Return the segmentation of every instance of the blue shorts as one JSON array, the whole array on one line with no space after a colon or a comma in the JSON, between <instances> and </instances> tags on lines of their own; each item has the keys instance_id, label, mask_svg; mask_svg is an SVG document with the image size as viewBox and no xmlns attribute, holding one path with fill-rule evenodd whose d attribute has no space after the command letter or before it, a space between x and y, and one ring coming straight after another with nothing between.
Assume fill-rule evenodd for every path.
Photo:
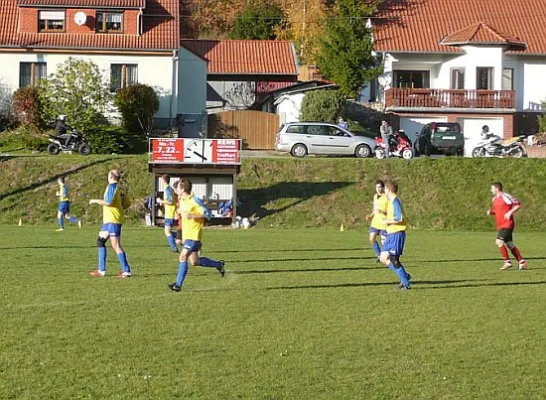
<instances>
[{"instance_id":1,"label":"blue shorts","mask_svg":"<svg viewBox=\"0 0 546 400\"><path fill-rule=\"evenodd\" d=\"M370 233L375 233L380 235L381 236L387 236L386 230L381 230L377 228L373 227L370 227L369 232Z\"/></svg>"},{"instance_id":2,"label":"blue shorts","mask_svg":"<svg viewBox=\"0 0 546 400\"><path fill-rule=\"evenodd\" d=\"M65 214L69 214L70 210L70 202L68 201L62 201L61 203L60 201L58 208L58 212Z\"/></svg>"},{"instance_id":3,"label":"blue shorts","mask_svg":"<svg viewBox=\"0 0 546 400\"><path fill-rule=\"evenodd\" d=\"M202 245L201 241L187 240L185 240L183 244L183 249L184 249L191 253L198 252L199 252L202 246Z\"/></svg>"},{"instance_id":4,"label":"blue shorts","mask_svg":"<svg viewBox=\"0 0 546 400\"><path fill-rule=\"evenodd\" d=\"M108 232L110 238L111 237L121 237L122 224L112 223L107 223L103 224L100 230L100 232Z\"/></svg>"},{"instance_id":5,"label":"blue shorts","mask_svg":"<svg viewBox=\"0 0 546 400\"><path fill-rule=\"evenodd\" d=\"M177 226L175 219L165 218L164 221L164 225L165 227L169 227L172 228Z\"/></svg>"},{"instance_id":6,"label":"blue shorts","mask_svg":"<svg viewBox=\"0 0 546 400\"><path fill-rule=\"evenodd\" d=\"M397 256L401 256L403 253L405 243L406 235L406 231L400 231L402 232L388 233L385 241L382 247L381 252L387 252L391 255Z\"/></svg>"}]
</instances>

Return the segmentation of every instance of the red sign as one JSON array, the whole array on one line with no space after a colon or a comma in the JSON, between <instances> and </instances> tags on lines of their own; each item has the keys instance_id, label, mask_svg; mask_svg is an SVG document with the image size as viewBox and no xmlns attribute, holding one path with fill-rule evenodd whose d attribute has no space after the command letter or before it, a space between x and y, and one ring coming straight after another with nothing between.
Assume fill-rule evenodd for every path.
<instances>
[{"instance_id":1,"label":"red sign","mask_svg":"<svg viewBox=\"0 0 546 400\"><path fill-rule=\"evenodd\" d=\"M184 162L184 139L152 139L152 153L151 162Z\"/></svg>"},{"instance_id":2,"label":"red sign","mask_svg":"<svg viewBox=\"0 0 546 400\"><path fill-rule=\"evenodd\" d=\"M232 139L218 139L213 142L213 163L226 164L240 164L240 140Z\"/></svg>"}]
</instances>

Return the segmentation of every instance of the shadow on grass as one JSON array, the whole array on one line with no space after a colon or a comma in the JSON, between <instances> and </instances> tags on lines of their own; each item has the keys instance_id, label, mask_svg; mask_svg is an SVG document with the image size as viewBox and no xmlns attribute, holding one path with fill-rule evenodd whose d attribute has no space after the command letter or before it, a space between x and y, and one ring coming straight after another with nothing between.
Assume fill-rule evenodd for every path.
<instances>
[{"instance_id":1,"label":"shadow on grass","mask_svg":"<svg viewBox=\"0 0 546 400\"><path fill-rule=\"evenodd\" d=\"M496 287L502 287L519 286L546 285L546 281L535 281L533 282L507 282L485 283L470 283L462 285L446 286L438 286L423 288L424 289L441 289L464 288L473 288Z\"/></svg>"},{"instance_id":2,"label":"shadow on grass","mask_svg":"<svg viewBox=\"0 0 546 400\"><path fill-rule=\"evenodd\" d=\"M271 287L265 289L267 290L287 290L310 289L333 289L340 288L363 287L388 286L396 287L397 284L395 280L388 282L374 282L352 283L337 284L327 285L313 285L293 286L289 286ZM416 281L411 283L418 286L423 284L428 285L456 284L461 283L472 282L468 280L444 280L442 281ZM464 287L462 286L446 286L449 287Z\"/></svg>"},{"instance_id":3,"label":"shadow on grass","mask_svg":"<svg viewBox=\"0 0 546 400\"><path fill-rule=\"evenodd\" d=\"M477 259L463 259L441 260L411 260L411 264L428 263L442 263L463 262L483 262L494 261L498 262L503 260L499 258L479 258ZM527 257L529 258L525 258L525 260L546 260L546 257Z\"/></svg>"},{"instance_id":4,"label":"shadow on grass","mask_svg":"<svg viewBox=\"0 0 546 400\"><path fill-rule=\"evenodd\" d=\"M230 272L238 275L268 274L281 273L296 273L319 272L329 272L356 271L371 270L380 269L384 269L387 267L383 266L367 267L352 267L330 268L321 268L299 269L286 269L264 270L236 270Z\"/></svg>"},{"instance_id":5,"label":"shadow on grass","mask_svg":"<svg viewBox=\"0 0 546 400\"><path fill-rule=\"evenodd\" d=\"M239 250L219 250L215 249L215 253L270 253L273 251L278 253L301 252L310 252L323 251L323 250L319 248L307 249L282 249L271 248L267 249L261 249ZM340 252L363 251L369 251L372 249L363 247L361 248L357 248L335 249L330 249L324 250L324 252Z\"/></svg>"},{"instance_id":6,"label":"shadow on grass","mask_svg":"<svg viewBox=\"0 0 546 400\"><path fill-rule=\"evenodd\" d=\"M323 196L335 191L355 184L352 182L282 182L269 187L257 189L242 189L238 191L238 195L242 203L240 210L241 215L256 215L262 218L282 212L316 196ZM264 206L273 201L277 201L282 199L292 199L290 203L275 209L268 209Z\"/></svg>"},{"instance_id":7,"label":"shadow on grass","mask_svg":"<svg viewBox=\"0 0 546 400\"><path fill-rule=\"evenodd\" d=\"M82 171L95 165L104 163L112 160L114 158L108 158L106 159L98 160L63 172L42 180L38 181L26 186L13 190L13 191L0 194L0 201L8 197L31 191L40 187L57 181L58 178L66 176Z\"/></svg>"},{"instance_id":8,"label":"shadow on grass","mask_svg":"<svg viewBox=\"0 0 546 400\"><path fill-rule=\"evenodd\" d=\"M282 262L294 262L317 261L331 261L340 260L338 261L356 260L360 261L367 260L375 260L377 257L369 257L353 256L348 257L320 257L298 258L276 259L262 259L246 260L242 260L230 261L235 262L239 264L254 263Z\"/></svg>"}]
</instances>

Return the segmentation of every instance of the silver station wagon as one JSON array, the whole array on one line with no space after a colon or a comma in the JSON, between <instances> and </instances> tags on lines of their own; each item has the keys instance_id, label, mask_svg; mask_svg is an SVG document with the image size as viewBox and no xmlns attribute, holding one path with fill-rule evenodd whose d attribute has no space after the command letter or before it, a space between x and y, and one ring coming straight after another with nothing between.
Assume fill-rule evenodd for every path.
<instances>
[{"instance_id":1,"label":"silver station wagon","mask_svg":"<svg viewBox=\"0 0 546 400\"><path fill-rule=\"evenodd\" d=\"M290 153L293 157L302 158L309 154L322 155L350 155L362 158L370 157L375 149L376 145L374 140L366 136L357 135L334 124L319 122L295 122L281 125L280 129L276 137L276 150L280 152Z\"/></svg>"}]
</instances>

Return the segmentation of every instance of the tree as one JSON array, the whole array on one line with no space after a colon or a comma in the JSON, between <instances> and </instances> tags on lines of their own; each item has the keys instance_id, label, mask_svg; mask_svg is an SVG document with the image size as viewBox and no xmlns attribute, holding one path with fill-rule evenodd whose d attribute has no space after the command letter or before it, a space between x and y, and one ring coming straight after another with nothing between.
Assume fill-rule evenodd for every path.
<instances>
[{"instance_id":1,"label":"tree","mask_svg":"<svg viewBox=\"0 0 546 400\"><path fill-rule=\"evenodd\" d=\"M108 83L102 75L98 66L94 62L71 58L62 64L58 65L57 72L43 81L40 94L45 116L49 120L56 119L58 115L67 115L69 125L81 130L96 123L107 110L111 97Z\"/></svg>"},{"instance_id":2,"label":"tree","mask_svg":"<svg viewBox=\"0 0 546 400\"><path fill-rule=\"evenodd\" d=\"M136 84L120 89L117 93L114 99L114 103L121 113L123 118L123 124L127 131L132 133L136 133L140 132L147 136L153 127L154 116L159 110L160 103L159 98L155 90L150 86L143 84Z\"/></svg>"},{"instance_id":3,"label":"tree","mask_svg":"<svg viewBox=\"0 0 546 400\"><path fill-rule=\"evenodd\" d=\"M271 2L264 2L262 3L254 2L249 4L237 18L230 34L231 39L266 40L274 40L277 36L275 31L283 25L285 16L281 8L277 5Z\"/></svg>"},{"instance_id":4,"label":"tree","mask_svg":"<svg viewBox=\"0 0 546 400\"><path fill-rule=\"evenodd\" d=\"M10 126L14 122L13 101L13 95L11 90L9 86L0 81L0 131L4 130L5 128Z\"/></svg>"},{"instance_id":5,"label":"tree","mask_svg":"<svg viewBox=\"0 0 546 400\"><path fill-rule=\"evenodd\" d=\"M546 133L546 101L544 101L541 103L541 107L543 111L543 113L538 116L539 132L540 133Z\"/></svg>"},{"instance_id":6,"label":"tree","mask_svg":"<svg viewBox=\"0 0 546 400\"><path fill-rule=\"evenodd\" d=\"M371 17L376 9L375 5L360 0L338 0L333 8L333 16L326 21L325 37L319 39L320 47L317 60L320 68L325 77L339 84L341 92L348 96L355 97L362 86L380 74L381 68L372 53L373 49L372 30L366 27L367 18Z\"/></svg>"},{"instance_id":7,"label":"tree","mask_svg":"<svg viewBox=\"0 0 546 400\"><path fill-rule=\"evenodd\" d=\"M318 121L334 123L337 122L338 118L343 115L346 108L347 101L345 96L339 90L317 90L315 91L309 91L305 96L302 103L300 119L302 121Z\"/></svg>"}]
</instances>

